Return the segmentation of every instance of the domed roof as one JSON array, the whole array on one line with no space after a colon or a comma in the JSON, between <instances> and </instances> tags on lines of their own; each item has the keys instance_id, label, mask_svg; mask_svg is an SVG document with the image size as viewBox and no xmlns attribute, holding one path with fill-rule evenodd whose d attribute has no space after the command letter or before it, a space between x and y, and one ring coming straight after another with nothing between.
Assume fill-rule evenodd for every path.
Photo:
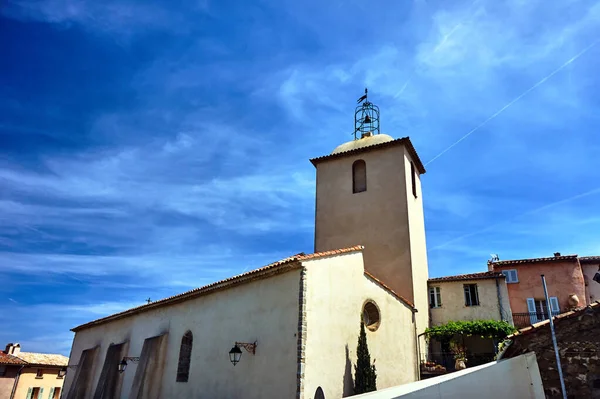
<instances>
[{"instance_id":1,"label":"domed roof","mask_svg":"<svg viewBox=\"0 0 600 399\"><path fill-rule=\"evenodd\" d=\"M394 141L394 140L391 136L384 134L375 134L377 135L368 136L357 140L353 140L342 144L335 148L331 154L335 154L349 151L365 147L379 144L387 142Z\"/></svg>"}]
</instances>

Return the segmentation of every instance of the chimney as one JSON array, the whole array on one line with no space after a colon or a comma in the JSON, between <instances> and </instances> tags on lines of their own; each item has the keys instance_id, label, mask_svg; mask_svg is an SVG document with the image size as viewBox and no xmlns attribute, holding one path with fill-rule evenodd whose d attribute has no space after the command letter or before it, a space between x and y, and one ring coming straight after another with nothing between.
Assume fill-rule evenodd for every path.
<instances>
[{"instance_id":1,"label":"chimney","mask_svg":"<svg viewBox=\"0 0 600 399\"><path fill-rule=\"evenodd\" d=\"M5 352L5 353L16 356L18 356L20 352L20 344L18 343L9 343L6 345Z\"/></svg>"},{"instance_id":2,"label":"chimney","mask_svg":"<svg viewBox=\"0 0 600 399\"><path fill-rule=\"evenodd\" d=\"M555 252L554 255L556 257L560 257L561 255L561 253L559 252Z\"/></svg>"},{"instance_id":3,"label":"chimney","mask_svg":"<svg viewBox=\"0 0 600 399\"><path fill-rule=\"evenodd\" d=\"M370 132L366 132L362 133L361 138L371 137L372 136L372 132L368 131Z\"/></svg>"}]
</instances>

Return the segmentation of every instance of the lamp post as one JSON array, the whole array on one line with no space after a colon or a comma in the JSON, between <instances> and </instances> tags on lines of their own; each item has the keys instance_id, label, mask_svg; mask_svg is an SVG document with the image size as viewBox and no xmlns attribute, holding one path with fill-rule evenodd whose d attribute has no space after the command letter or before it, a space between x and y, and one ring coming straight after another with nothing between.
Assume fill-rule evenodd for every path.
<instances>
[{"instance_id":1,"label":"lamp post","mask_svg":"<svg viewBox=\"0 0 600 399\"><path fill-rule=\"evenodd\" d=\"M119 373L123 373L126 369L128 364L127 362L128 360L135 363L139 362L140 358L138 357L124 357L120 363L118 365L118 369Z\"/></svg>"},{"instance_id":2,"label":"lamp post","mask_svg":"<svg viewBox=\"0 0 600 399\"><path fill-rule=\"evenodd\" d=\"M232 348L229 352L229 357L231 362L234 366L240 361L242 353L240 346L244 348L248 353L255 354L256 350L257 342L255 341L254 343L250 343L236 342Z\"/></svg>"},{"instance_id":3,"label":"lamp post","mask_svg":"<svg viewBox=\"0 0 600 399\"><path fill-rule=\"evenodd\" d=\"M59 378L63 378L67 373L67 369L68 368L64 367L59 370L58 375Z\"/></svg>"}]
</instances>

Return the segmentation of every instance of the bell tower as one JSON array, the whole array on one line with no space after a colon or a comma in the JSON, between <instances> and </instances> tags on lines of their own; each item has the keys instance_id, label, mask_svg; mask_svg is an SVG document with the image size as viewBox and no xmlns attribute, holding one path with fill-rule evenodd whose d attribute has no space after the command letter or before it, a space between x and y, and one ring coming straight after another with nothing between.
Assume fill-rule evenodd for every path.
<instances>
[{"instance_id":1,"label":"bell tower","mask_svg":"<svg viewBox=\"0 0 600 399\"><path fill-rule=\"evenodd\" d=\"M311 159L316 171L315 252L326 251L354 245L364 245L364 268L396 292L415 304L418 332L422 332L428 325L428 305L427 290L428 270L421 185L421 175L425 173L425 169L408 137L396 139L380 132L379 108L368 101L366 89L355 111L354 139L338 146L331 154Z\"/></svg>"}]
</instances>

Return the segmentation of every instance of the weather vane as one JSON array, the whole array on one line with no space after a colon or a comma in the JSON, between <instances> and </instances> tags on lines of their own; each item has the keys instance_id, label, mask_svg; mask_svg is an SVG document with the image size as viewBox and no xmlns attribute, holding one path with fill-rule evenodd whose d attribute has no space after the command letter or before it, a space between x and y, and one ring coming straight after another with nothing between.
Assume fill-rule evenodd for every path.
<instances>
[{"instance_id":1,"label":"weather vane","mask_svg":"<svg viewBox=\"0 0 600 399\"><path fill-rule=\"evenodd\" d=\"M355 123L354 136L355 140L374 134L380 134L379 115L379 108L375 105L368 101L368 89L365 87L365 94L356 101L358 105L355 110Z\"/></svg>"}]
</instances>

